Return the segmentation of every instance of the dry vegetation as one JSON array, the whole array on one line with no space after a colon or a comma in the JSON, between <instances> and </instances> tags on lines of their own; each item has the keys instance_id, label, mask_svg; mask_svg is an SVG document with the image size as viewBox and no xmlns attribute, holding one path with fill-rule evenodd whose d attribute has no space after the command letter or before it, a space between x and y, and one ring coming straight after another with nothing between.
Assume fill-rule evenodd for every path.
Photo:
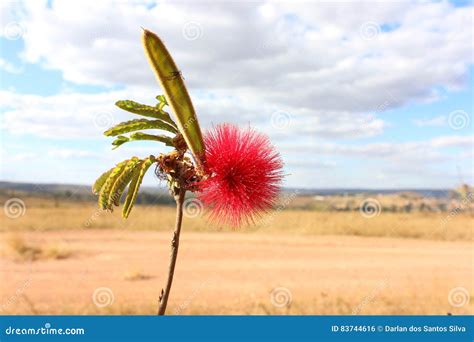
<instances>
[{"instance_id":1,"label":"dry vegetation","mask_svg":"<svg viewBox=\"0 0 474 342\"><path fill-rule=\"evenodd\" d=\"M449 304L448 295L451 289L461 287L473 291L472 247L473 215L465 212L450 216L448 212L385 212L373 218L365 218L357 211L330 212L296 209L272 212L254 227L233 231L209 224L205 217L185 218L179 263L170 304L170 314L447 314L473 314L473 300L457 308ZM71 203L25 198L26 214L13 220L0 213L0 313L11 314L154 314L168 259L170 234L174 221L173 207L137 206L129 220L123 221L118 212L111 214L98 211L92 202ZM279 307L272 304L271 293L277 286L290 290L292 298L290 305ZM94 305L92 298L95 290L101 287L109 288L113 293L113 303L102 307Z\"/></svg>"},{"instance_id":2,"label":"dry vegetation","mask_svg":"<svg viewBox=\"0 0 474 342\"><path fill-rule=\"evenodd\" d=\"M419 212L405 213L383 212L372 218L366 218L357 211L347 211L335 212L294 209L276 210L256 222L256 226L242 228L240 232L273 234L286 233L296 235L345 235L368 236L400 237L442 240L468 240L472 239L474 228L474 215L470 213L461 213L451 216L449 212ZM44 200L40 201L25 199L27 215L14 219L7 218L4 213L0 211L0 231L38 231L80 229L107 229L167 231L174 225L175 217L174 208L165 206L137 206L134 210L134 214L127 220L122 219L119 211L108 213L97 209L95 203L87 202L77 203L67 202L57 206L52 202ZM214 224L209 223L204 213L195 217L194 212L190 211L185 220L184 226L186 231L194 231L217 232L229 230Z\"/></svg>"},{"instance_id":3,"label":"dry vegetation","mask_svg":"<svg viewBox=\"0 0 474 342\"><path fill-rule=\"evenodd\" d=\"M48 259L55 259L59 260L71 257L73 253L65 247L61 245L53 245L49 244L45 246L39 244L35 244L25 241L25 239L16 234L6 236L2 251L2 256L7 258L12 257L16 261L32 261Z\"/></svg>"},{"instance_id":4,"label":"dry vegetation","mask_svg":"<svg viewBox=\"0 0 474 342\"><path fill-rule=\"evenodd\" d=\"M472 301L460 307L451 306L448 299L449 292L457 286L472 290L472 243L464 241L434 241L430 240L340 236L311 236L299 237L282 234L269 236L236 232L208 233L189 232L183 236L173 294L170 303L170 314L447 314L465 314L474 312ZM2 313L83 314L154 314L168 259L169 232L103 230L26 232L22 236L33 244L52 243L66 243L70 249L83 252L65 260L46 259L28 263L5 258L0 259L0 271L7 275L0 284L0 309ZM271 291L280 287L287 289L291 295L291 302L282 307L272 305ZM104 307L94 305L93 292L102 287L109 288L113 296Z\"/></svg>"}]
</instances>

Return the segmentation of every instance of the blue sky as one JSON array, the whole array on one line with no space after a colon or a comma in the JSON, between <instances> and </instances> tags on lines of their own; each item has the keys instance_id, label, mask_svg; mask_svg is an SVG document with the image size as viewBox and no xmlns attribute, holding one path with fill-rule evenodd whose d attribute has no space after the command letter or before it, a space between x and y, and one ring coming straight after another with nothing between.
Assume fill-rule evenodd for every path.
<instances>
[{"instance_id":1,"label":"blue sky","mask_svg":"<svg viewBox=\"0 0 474 342\"><path fill-rule=\"evenodd\" d=\"M111 140L101 134L110 125L132 118L131 114L121 113L112 103L126 98L154 104L154 96L161 93L144 58L140 42L140 25L153 30L164 39L184 75L204 130L224 120L266 132L281 152L286 165L286 186L312 188L446 188L473 181L473 86L472 5L468 2L326 3L262 2L236 3L164 2L144 1L122 2L95 2L34 1L1 3L0 92L1 180L43 183L47 182L91 184L98 175L114 163L133 155L144 156L166 151L161 146L150 143L131 143L111 152ZM146 181L147 185L157 184L152 175Z\"/></svg>"}]
</instances>

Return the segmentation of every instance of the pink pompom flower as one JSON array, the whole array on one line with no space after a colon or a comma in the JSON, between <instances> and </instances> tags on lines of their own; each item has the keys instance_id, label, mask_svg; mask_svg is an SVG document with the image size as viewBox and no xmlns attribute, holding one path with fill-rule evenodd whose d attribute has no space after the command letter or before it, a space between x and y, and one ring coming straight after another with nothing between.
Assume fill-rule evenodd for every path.
<instances>
[{"instance_id":1,"label":"pink pompom flower","mask_svg":"<svg viewBox=\"0 0 474 342\"><path fill-rule=\"evenodd\" d=\"M222 124L207 133L204 138L206 148L205 157L205 167L207 178L201 183L198 196L204 205L211 210L210 218L217 222L234 226L251 223L264 212L271 208L278 196L283 176L283 163L279 154L266 135L257 132L249 128L243 130L231 124Z\"/></svg>"}]
</instances>

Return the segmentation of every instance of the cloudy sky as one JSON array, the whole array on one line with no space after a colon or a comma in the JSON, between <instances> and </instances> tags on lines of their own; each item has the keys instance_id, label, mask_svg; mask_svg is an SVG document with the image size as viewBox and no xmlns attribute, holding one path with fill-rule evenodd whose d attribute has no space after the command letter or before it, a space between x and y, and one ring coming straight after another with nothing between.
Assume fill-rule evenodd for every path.
<instances>
[{"instance_id":1,"label":"cloudy sky","mask_svg":"<svg viewBox=\"0 0 474 342\"><path fill-rule=\"evenodd\" d=\"M470 2L424 1L371 2L217 1L37 1L1 3L0 105L1 161L0 179L10 181L91 184L98 175L115 163L132 155L145 156L165 151L159 144L131 142L111 152L111 139L101 134L110 125L134 117L113 107L116 100L128 98L154 105L154 97L161 92L146 61L140 41L141 27L149 28L163 38L182 72L204 129L224 121L252 127L267 133L280 150L286 165L287 186L313 188L443 188L473 181L473 8ZM146 184L155 184L156 180L150 175Z\"/></svg>"}]
</instances>

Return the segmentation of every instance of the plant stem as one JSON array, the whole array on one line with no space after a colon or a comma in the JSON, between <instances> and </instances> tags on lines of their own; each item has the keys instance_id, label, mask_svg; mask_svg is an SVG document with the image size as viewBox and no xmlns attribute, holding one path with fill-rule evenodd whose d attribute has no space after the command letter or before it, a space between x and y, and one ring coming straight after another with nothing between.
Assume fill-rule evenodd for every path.
<instances>
[{"instance_id":1,"label":"plant stem","mask_svg":"<svg viewBox=\"0 0 474 342\"><path fill-rule=\"evenodd\" d=\"M183 204L185 196L185 190L180 189L178 194L175 197L176 202L177 206L176 217L176 223L172 241L171 242L171 251L169 267L166 288L162 290L160 297L159 307L158 311L158 315L164 315L166 310L168 300L171 289L174 273L178 252L181 227L182 223L183 211Z\"/></svg>"}]
</instances>

